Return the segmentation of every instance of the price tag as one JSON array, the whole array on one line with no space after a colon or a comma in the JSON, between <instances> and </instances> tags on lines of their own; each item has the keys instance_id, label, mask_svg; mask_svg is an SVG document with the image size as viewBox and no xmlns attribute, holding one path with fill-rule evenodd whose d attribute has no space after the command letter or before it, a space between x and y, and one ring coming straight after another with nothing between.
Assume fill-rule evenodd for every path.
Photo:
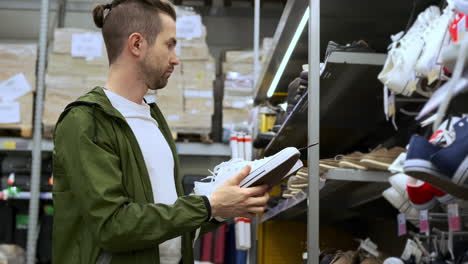
<instances>
[{"instance_id":1,"label":"price tag","mask_svg":"<svg viewBox=\"0 0 468 264\"><path fill-rule=\"evenodd\" d=\"M14 141L5 141L3 144L3 148L6 149L12 150L16 149L17 145L16 147L16 142Z\"/></svg>"},{"instance_id":2,"label":"price tag","mask_svg":"<svg viewBox=\"0 0 468 264\"><path fill-rule=\"evenodd\" d=\"M92 60L95 57L99 57L103 56L102 43L103 42L101 33L81 33L79 34L72 34L71 56L76 57L84 57L88 60Z\"/></svg>"},{"instance_id":3,"label":"price tag","mask_svg":"<svg viewBox=\"0 0 468 264\"><path fill-rule=\"evenodd\" d=\"M405 214L401 213L402 214L398 214L397 218L398 228L398 236L402 236L407 234L406 218Z\"/></svg>"},{"instance_id":4,"label":"price tag","mask_svg":"<svg viewBox=\"0 0 468 264\"><path fill-rule=\"evenodd\" d=\"M1 82L0 83L0 98L4 101L12 101L26 94L27 93L32 90L32 89L25 77L24 74L21 73Z\"/></svg>"},{"instance_id":5,"label":"price tag","mask_svg":"<svg viewBox=\"0 0 468 264\"><path fill-rule=\"evenodd\" d=\"M421 233L425 233L429 234L429 223L428 210L421 210L420 213L419 219L420 227L420 231Z\"/></svg>"},{"instance_id":6,"label":"price tag","mask_svg":"<svg viewBox=\"0 0 468 264\"><path fill-rule=\"evenodd\" d=\"M460 219L458 205L457 203L452 203L448 205L448 213L449 231L451 232L456 231L460 231Z\"/></svg>"}]
</instances>

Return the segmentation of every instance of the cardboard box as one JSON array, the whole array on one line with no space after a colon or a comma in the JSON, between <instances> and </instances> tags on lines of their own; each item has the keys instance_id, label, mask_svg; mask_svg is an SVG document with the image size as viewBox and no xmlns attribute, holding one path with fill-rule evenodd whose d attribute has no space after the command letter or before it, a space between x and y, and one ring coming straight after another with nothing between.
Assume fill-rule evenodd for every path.
<instances>
[{"instance_id":1,"label":"cardboard box","mask_svg":"<svg viewBox=\"0 0 468 264\"><path fill-rule=\"evenodd\" d=\"M214 110L214 100L211 98L185 98L185 111L186 113L197 114L212 114Z\"/></svg>"},{"instance_id":2,"label":"cardboard box","mask_svg":"<svg viewBox=\"0 0 468 264\"><path fill-rule=\"evenodd\" d=\"M254 68L253 64L247 63L238 63L224 62L222 66L222 69L223 73L234 72L241 73L239 74L246 75L253 75L254 69Z\"/></svg>"},{"instance_id":3,"label":"cardboard box","mask_svg":"<svg viewBox=\"0 0 468 264\"><path fill-rule=\"evenodd\" d=\"M182 60L179 66L181 70L184 79L188 82L196 81L196 82L200 81L204 81L211 82L216 79L216 71L214 59L211 56L209 59L203 60Z\"/></svg>"},{"instance_id":4,"label":"cardboard box","mask_svg":"<svg viewBox=\"0 0 468 264\"><path fill-rule=\"evenodd\" d=\"M14 129L21 130L21 136L26 137L32 136L33 119L34 99L34 95L32 91L16 99L14 102L0 102L0 129ZM19 114L19 122L10 122L6 121L12 118L13 114ZM18 108L15 107L19 104Z\"/></svg>"},{"instance_id":5,"label":"cardboard box","mask_svg":"<svg viewBox=\"0 0 468 264\"><path fill-rule=\"evenodd\" d=\"M223 99L223 108L224 108L245 109L253 106L253 100L252 96L239 96L225 95Z\"/></svg>"},{"instance_id":6,"label":"cardboard box","mask_svg":"<svg viewBox=\"0 0 468 264\"><path fill-rule=\"evenodd\" d=\"M8 79L13 77L18 74L22 73L25 77L29 85L33 91L35 91L36 81L36 75L37 45L35 44L24 44L2 43L0 46L0 82Z\"/></svg>"},{"instance_id":7,"label":"cardboard box","mask_svg":"<svg viewBox=\"0 0 468 264\"><path fill-rule=\"evenodd\" d=\"M82 49L87 49L90 51L97 48L100 54L97 56L93 56L91 60L93 63L107 65L108 63L107 55L105 45L100 31L92 31L84 29L72 28L57 28L54 32L54 38L52 50L52 53L59 54L73 55L72 52L73 45L83 44ZM89 45L84 45L87 43L80 43L79 39L75 38L78 35L87 35L90 37L86 39ZM96 42L101 46L96 47Z\"/></svg>"},{"instance_id":8,"label":"cardboard box","mask_svg":"<svg viewBox=\"0 0 468 264\"><path fill-rule=\"evenodd\" d=\"M179 41L176 47L176 53L178 57L182 60L206 60L210 58L211 56L208 49L206 42L193 42Z\"/></svg>"},{"instance_id":9,"label":"cardboard box","mask_svg":"<svg viewBox=\"0 0 468 264\"><path fill-rule=\"evenodd\" d=\"M243 125L247 125L249 117L249 110L247 109L238 109L224 108L223 111L223 127L229 128L234 127L240 124Z\"/></svg>"}]
</instances>

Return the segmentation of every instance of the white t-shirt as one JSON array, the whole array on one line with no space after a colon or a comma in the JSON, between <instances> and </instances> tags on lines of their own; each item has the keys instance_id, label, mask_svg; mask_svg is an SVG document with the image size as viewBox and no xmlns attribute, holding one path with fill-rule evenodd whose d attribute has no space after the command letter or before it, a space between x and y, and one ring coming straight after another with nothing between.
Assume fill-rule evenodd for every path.
<instances>
[{"instance_id":1,"label":"white t-shirt","mask_svg":"<svg viewBox=\"0 0 468 264\"><path fill-rule=\"evenodd\" d=\"M157 122L152 117L150 113L150 107L146 103L142 104L135 103L104 88L105 93L114 107L123 115L133 132L141 149L150 178L155 203L172 204L178 199L175 185L174 172L174 159L170 148L159 128ZM181 250L181 237L166 241L159 245L160 259L160 264L178 264L182 257Z\"/></svg>"}]
</instances>

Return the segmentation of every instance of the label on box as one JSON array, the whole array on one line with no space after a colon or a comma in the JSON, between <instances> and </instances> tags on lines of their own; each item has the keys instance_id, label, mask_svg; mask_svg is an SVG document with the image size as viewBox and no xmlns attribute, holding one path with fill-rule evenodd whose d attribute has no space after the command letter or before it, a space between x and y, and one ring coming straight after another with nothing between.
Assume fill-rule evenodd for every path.
<instances>
[{"instance_id":1,"label":"label on box","mask_svg":"<svg viewBox=\"0 0 468 264\"><path fill-rule=\"evenodd\" d=\"M3 101L12 101L24 95L32 90L32 89L25 77L24 74L20 73L4 81L0 82L0 99Z\"/></svg>"},{"instance_id":2,"label":"label on box","mask_svg":"<svg viewBox=\"0 0 468 264\"><path fill-rule=\"evenodd\" d=\"M402 214L398 214L397 218L398 228L398 236L402 236L406 234L407 234L406 219L406 217L404 213L400 213Z\"/></svg>"},{"instance_id":3,"label":"label on box","mask_svg":"<svg viewBox=\"0 0 468 264\"><path fill-rule=\"evenodd\" d=\"M101 33L80 33L78 34L72 34L71 56L76 57L84 57L88 60L92 60L95 57L99 57L103 56L102 43L103 42Z\"/></svg>"},{"instance_id":4,"label":"label on box","mask_svg":"<svg viewBox=\"0 0 468 264\"><path fill-rule=\"evenodd\" d=\"M197 15L193 16L185 16L177 18L176 27L176 34L177 38L182 38L190 40L191 39L196 38L200 38L202 35L202 26L201 17Z\"/></svg>"},{"instance_id":5,"label":"label on box","mask_svg":"<svg viewBox=\"0 0 468 264\"><path fill-rule=\"evenodd\" d=\"M168 115L167 118L168 121L180 121L180 116L178 115Z\"/></svg>"},{"instance_id":6,"label":"label on box","mask_svg":"<svg viewBox=\"0 0 468 264\"><path fill-rule=\"evenodd\" d=\"M459 214L458 205L457 203L453 203L448 205L448 213L449 231L451 232L456 231L460 231L460 218Z\"/></svg>"},{"instance_id":7,"label":"label on box","mask_svg":"<svg viewBox=\"0 0 468 264\"><path fill-rule=\"evenodd\" d=\"M2 102L4 103L0 103L0 123L20 123L21 119L20 112L20 103L18 102Z\"/></svg>"},{"instance_id":8,"label":"label on box","mask_svg":"<svg viewBox=\"0 0 468 264\"><path fill-rule=\"evenodd\" d=\"M421 209L419 218L420 228L420 232L423 233L429 233L429 225L428 210L422 210Z\"/></svg>"},{"instance_id":9,"label":"label on box","mask_svg":"<svg viewBox=\"0 0 468 264\"><path fill-rule=\"evenodd\" d=\"M205 91L189 90L185 90L184 92L184 96L187 98L212 98L213 96L213 91Z\"/></svg>"}]
</instances>

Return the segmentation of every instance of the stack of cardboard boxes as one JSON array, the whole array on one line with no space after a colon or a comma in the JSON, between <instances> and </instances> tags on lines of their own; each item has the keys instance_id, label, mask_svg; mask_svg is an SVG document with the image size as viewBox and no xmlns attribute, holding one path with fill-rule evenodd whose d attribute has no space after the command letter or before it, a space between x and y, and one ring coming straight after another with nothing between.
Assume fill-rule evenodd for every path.
<instances>
[{"instance_id":1,"label":"stack of cardboard boxes","mask_svg":"<svg viewBox=\"0 0 468 264\"><path fill-rule=\"evenodd\" d=\"M224 61L222 66L224 78L224 89L223 112L223 125L225 128L232 129L239 126L246 126L252 104L255 91L254 82L254 55L253 51L248 50L246 51L226 51ZM272 38L265 38L263 41L263 46L260 53L261 64L263 65L272 47Z\"/></svg>"},{"instance_id":2,"label":"stack of cardboard boxes","mask_svg":"<svg viewBox=\"0 0 468 264\"><path fill-rule=\"evenodd\" d=\"M170 127L174 132L207 134L211 129L211 118L213 111L213 82L215 78L215 65L214 60L209 54L206 42L206 30L201 21L201 17L189 9L178 8L177 31L178 41L176 51L180 58L180 64L175 69L166 87L158 91L156 96L151 90L146 96L148 103L155 100L165 115ZM60 114L67 105L96 86L103 86L107 77L108 67L107 56L104 43L100 32L69 28L64 28L55 30L53 43L49 58L46 80L46 87L45 104L43 120L45 130L44 133L50 137Z\"/></svg>"},{"instance_id":3,"label":"stack of cardboard boxes","mask_svg":"<svg viewBox=\"0 0 468 264\"><path fill-rule=\"evenodd\" d=\"M48 65L46 75L46 90L43 116L44 134L47 137L51 137L55 125L61 113L67 105L96 86L103 86L107 77L108 63L105 46L100 32L81 29L69 28L61 28L55 30L53 44L48 59Z\"/></svg>"},{"instance_id":4,"label":"stack of cardboard boxes","mask_svg":"<svg viewBox=\"0 0 468 264\"><path fill-rule=\"evenodd\" d=\"M169 80L167 87L157 91L157 102L162 111L166 116L171 129L175 132L186 133L195 133L206 134L210 132L211 128L211 118L214 109L213 88L213 83L216 77L215 61L210 55L208 51L208 46L206 42L206 29L201 20L201 16L195 13L192 9L177 7L177 42L176 52L180 60L180 65L175 67L175 71Z\"/></svg>"},{"instance_id":5,"label":"stack of cardboard boxes","mask_svg":"<svg viewBox=\"0 0 468 264\"><path fill-rule=\"evenodd\" d=\"M32 137L33 112L34 106L33 101L36 82L35 74L36 70L37 48L37 44L0 44L0 129L18 131L22 137Z\"/></svg>"}]
</instances>

